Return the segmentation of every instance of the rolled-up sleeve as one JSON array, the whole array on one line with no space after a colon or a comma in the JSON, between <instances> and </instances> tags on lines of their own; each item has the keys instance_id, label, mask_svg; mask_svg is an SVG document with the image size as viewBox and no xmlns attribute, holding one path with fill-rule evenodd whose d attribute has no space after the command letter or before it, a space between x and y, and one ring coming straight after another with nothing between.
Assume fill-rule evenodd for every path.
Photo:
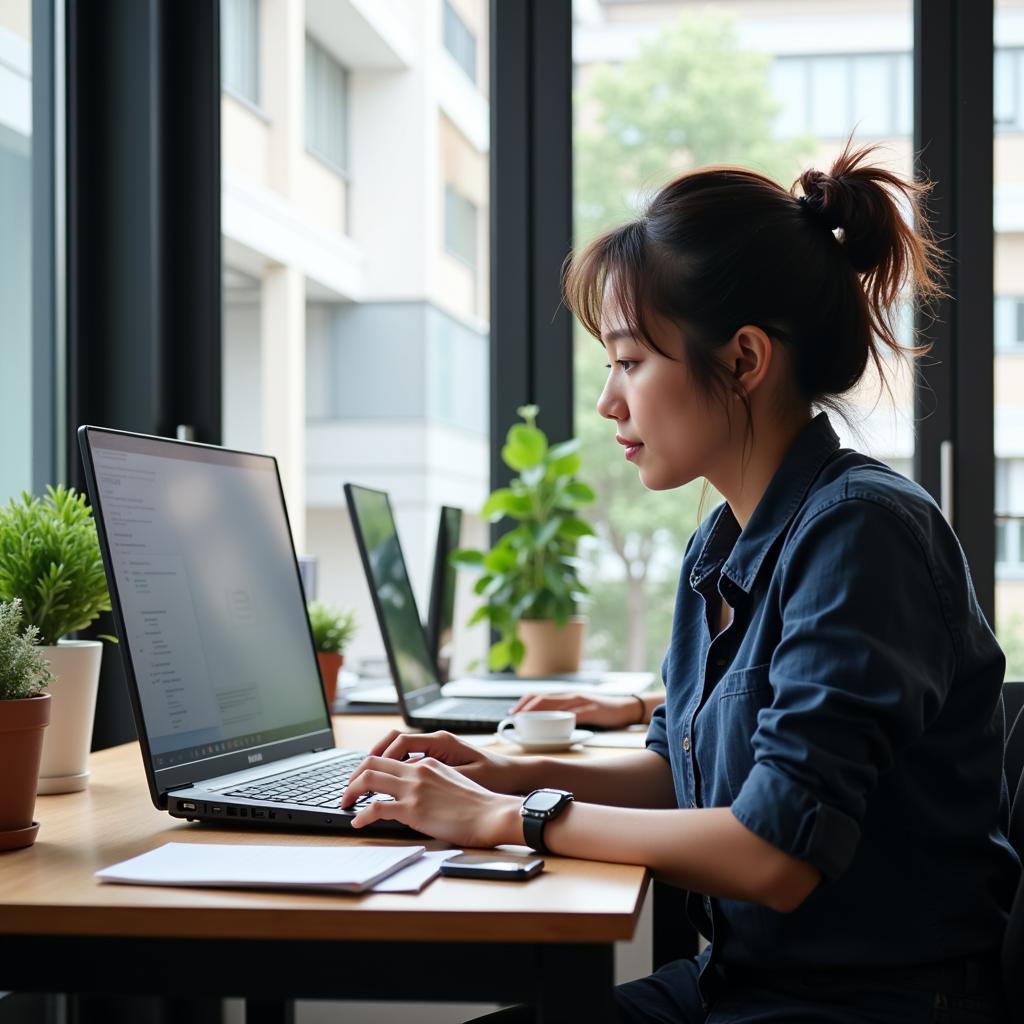
<instances>
[{"instance_id":1,"label":"rolled-up sleeve","mask_svg":"<svg viewBox=\"0 0 1024 1024\"><path fill-rule=\"evenodd\" d=\"M670 760L665 715L666 709L664 703L655 708L648 729L646 739L646 747L662 756L666 761Z\"/></svg>"},{"instance_id":2,"label":"rolled-up sleeve","mask_svg":"<svg viewBox=\"0 0 1024 1024\"><path fill-rule=\"evenodd\" d=\"M756 834L795 857L813 864L828 879L841 875L855 855L869 795L898 752L919 737L940 709L955 669L956 649L944 612L941 589L916 531L893 504L880 496L847 496L812 514L787 541L779 561L782 634L770 661L771 704L759 712L753 739L754 764L731 807L735 817Z\"/></svg>"}]
</instances>

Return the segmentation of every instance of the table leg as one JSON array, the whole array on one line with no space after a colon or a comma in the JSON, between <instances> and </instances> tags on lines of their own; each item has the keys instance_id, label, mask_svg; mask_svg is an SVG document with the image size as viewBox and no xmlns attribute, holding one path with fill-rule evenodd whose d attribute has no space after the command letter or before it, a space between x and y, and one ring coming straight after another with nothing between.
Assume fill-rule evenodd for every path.
<instances>
[{"instance_id":1,"label":"table leg","mask_svg":"<svg viewBox=\"0 0 1024 1024\"><path fill-rule=\"evenodd\" d=\"M294 1024L295 1019L294 1004L293 1000L283 1000L246 998L245 1003L245 1024Z\"/></svg>"},{"instance_id":2,"label":"table leg","mask_svg":"<svg viewBox=\"0 0 1024 1024\"><path fill-rule=\"evenodd\" d=\"M588 1024L611 1024L615 1021L614 986L614 949L612 945L581 945L553 945L540 947L538 989L536 1009L537 1024L577 1024L584 1021Z\"/></svg>"}]
</instances>

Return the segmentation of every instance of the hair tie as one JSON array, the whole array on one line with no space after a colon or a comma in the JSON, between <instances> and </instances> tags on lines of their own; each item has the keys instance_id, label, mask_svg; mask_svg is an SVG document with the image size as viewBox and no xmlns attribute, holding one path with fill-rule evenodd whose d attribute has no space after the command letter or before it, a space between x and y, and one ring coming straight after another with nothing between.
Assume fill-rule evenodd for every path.
<instances>
[{"instance_id":1,"label":"hair tie","mask_svg":"<svg viewBox=\"0 0 1024 1024\"><path fill-rule=\"evenodd\" d=\"M834 216L830 217L820 203L813 201L809 195L805 194L798 197L798 201L803 211L808 215L810 219L823 226L831 233L842 225L834 221Z\"/></svg>"}]
</instances>

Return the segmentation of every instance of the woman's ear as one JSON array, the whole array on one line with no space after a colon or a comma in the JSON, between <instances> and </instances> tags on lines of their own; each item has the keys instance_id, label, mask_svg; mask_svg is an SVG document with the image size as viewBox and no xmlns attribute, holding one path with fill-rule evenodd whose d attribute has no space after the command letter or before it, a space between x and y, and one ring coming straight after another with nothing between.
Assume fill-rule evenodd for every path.
<instances>
[{"instance_id":1,"label":"woman's ear","mask_svg":"<svg viewBox=\"0 0 1024 1024\"><path fill-rule=\"evenodd\" d=\"M724 353L726 364L731 374L736 390L750 396L762 385L767 376L771 366L774 349L774 342L762 328L752 325L745 325L738 330L726 345Z\"/></svg>"}]
</instances>

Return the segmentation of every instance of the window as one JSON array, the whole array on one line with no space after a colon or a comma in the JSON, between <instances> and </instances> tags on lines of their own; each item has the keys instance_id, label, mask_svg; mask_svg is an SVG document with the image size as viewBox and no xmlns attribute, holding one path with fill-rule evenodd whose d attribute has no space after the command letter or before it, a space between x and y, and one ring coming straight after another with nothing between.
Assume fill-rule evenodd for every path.
<instances>
[{"instance_id":1,"label":"window","mask_svg":"<svg viewBox=\"0 0 1024 1024\"><path fill-rule=\"evenodd\" d=\"M476 37L455 10L449 0L445 0L444 7L443 39L445 47L474 84L477 79Z\"/></svg>"},{"instance_id":2,"label":"window","mask_svg":"<svg viewBox=\"0 0 1024 1024\"><path fill-rule=\"evenodd\" d=\"M259 0L221 0L221 48L222 80L223 87L235 96L256 106L260 105L259 74Z\"/></svg>"},{"instance_id":3,"label":"window","mask_svg":"<svg viewBox=\"0 0 1024 1024\"><path fill-rule=\"evenodd\" d=\"M31 296L32 292L32 166L32 69L31 16L29 0L11 5L0 18L0 225L0 310L0 351L3 355L0 373L0 433L8 440L0 466L0 503L24 489L32 489L32 393L33 389Z\"/></svg>"},{"instance_id":4,"label":"window","mask_svg":"<svg viewBox=\"0 0 1024 1024\"><path fill-rule=\"evenodd\" d=\"M1024 48L1002 48L997 50L994 60L994 118L997 131L1024 131Z\"/></svg>"},{"instance_id":5,"label":"window","mask_svg":"<svg viewBox=\"0 0 1024 1024\"><path fill-rule=\"evenodd\" d=\"M997 296L995 300L995 316L994 320L995 332L995 347L997 352L1012 353L1024 353L1024 297L1014 296Z\"/></svg>"},{"instance_id":6,"label":"window","mask_svg":"<svg viewBox=\"0 0 1024 1024\"><path fill-rule=\"evenodd\" d=\"M474 269L477 263L476 240L478 211L475 205L456 191L450 186L445 187L445 247L448 252L462 260Z\"/></svg>"},{"instance_id":7,"label":"window","mask_svg":"<svg viewBox=\"0 0 1024 1024\"><path fill-rule=\"evenodd\" d=\"M910 134L912 114L911 55L904 53L816 56L780 56L773 61L769 77L771 90L780 108L774 124L775 135L782 138L811 133L825 140L845 137L853 127L859 137L881 137Z\"/></svg>"},{"instance_id":8,"label":"window","mask_svg":"<svg viewBox=\"0 0 1024 1024\"><path fill-rule=\"evenodd\" d=\"M335 169L347 174L349 167L348 136L348 72L331 54L314 40L307 36L305 67L305 123L307 148Z\"/></svg>"},{"instance_id":9,"label":"window","mask_svg":"<svg viewBox=\"0 0 1024 1024\"><path fill-rule=\"evenodd\" d=\"M996 485L996 567L998 577L1024 578L1024 458L1003 458L997 460Z\"/></svg>"}]
</instances>

